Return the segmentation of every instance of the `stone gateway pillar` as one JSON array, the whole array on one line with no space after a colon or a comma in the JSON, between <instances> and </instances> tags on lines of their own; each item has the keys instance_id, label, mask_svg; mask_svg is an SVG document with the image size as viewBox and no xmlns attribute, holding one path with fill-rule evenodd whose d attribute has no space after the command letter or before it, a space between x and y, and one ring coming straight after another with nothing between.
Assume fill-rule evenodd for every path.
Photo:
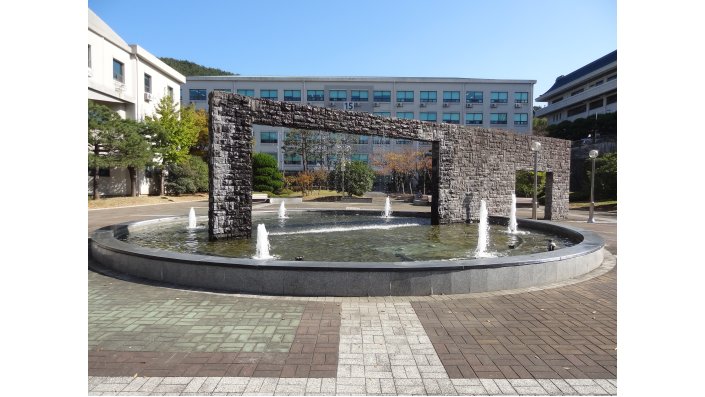
<instances>
[{"instance_id":1,"label":"stone gateway pillar","mask_svg":"<svg viewBox=\"0 0 705 397\"><path fill-rule=\"evenodd\" d=\"M252 234L252 164L253 124L313 130L343 132L362 135L384 136L388 138L418 140L432 143L433 180L432 185L432 224L445 224L479 219L479 200L486 200L489 214L499 216L508 216L514 189L516 170L533 170L533 157L530 147L531 141L539 141L543 145L538 160L538 170L551 173L551 183L546 192L546 219L555 220L567 217L570 173L570 141L552 138L521 135L508 131L404 119L378 117L368 113L354 112L247 97L213 90L209 96L209 236L211 240L238 238L250 238Z\"/></svg>"}]
</instances>

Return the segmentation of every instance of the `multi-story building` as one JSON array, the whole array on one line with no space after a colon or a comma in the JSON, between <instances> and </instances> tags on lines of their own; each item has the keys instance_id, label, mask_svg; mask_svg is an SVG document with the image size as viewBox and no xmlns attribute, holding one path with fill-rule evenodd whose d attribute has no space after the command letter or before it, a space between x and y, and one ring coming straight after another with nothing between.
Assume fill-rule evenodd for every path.
<instances>
[{"instance_id":1,"label":"multi-story building","mask_svg":"<svg viewBox=\"0 0 705 397\"><path fill-rule=\"evenodd\" d=\"M371 113L379 116L414 119L437 123L448 123L490 128L506 129L521 134L531 134L534 80L502 80L458 78L364 77L257 77L237 76L188 76L182 90L182 103L193 103L198 108L206 109L208 94L214 89L259 98ZM285 157L281 149L287 127L254 126L255 151L269 153L277 158L281 169L287 171L300 170L303 166L299 157L293 156ZM352 146L351 159L371 162L373 154L388 150L398 151L411 146L427 151L429 146L416 142L378 137L358 136Z\"/></svg>"},{"instance_id":2,"label":"multi-story building","mask_svg":"<svg viewBox=\"0 0 705 397\"><path fill-rule=\"evenodd\" d=\"M572 121L579 118L584 118L598 114L617 112L617 52L616 50L566 75L559 76L552 87L548 91L537 98L536 102L548 102L547 106L537 110L535 117L546 117L550 124L557 124L563 121Z\"/></svg>"},{"instance_id":3,"label":"multi-story building","mask_svg":"<svg viewBox=\"0 0 705 397\"><path fill-rule=\"evenodd\" d=\"M185 83L185 77L138 45L129 45L89 8L88 13L88 99L108 107L117 112L124 119L141 120L154 114L155 108L163 96L170 95L178 106L181 95L181 85ZM118 168L100 170L99 187L100 193L104 195L122 195L131 194L128 169ZM147 194L150 190L150 181L145 170L140 170L138 176L140 194ZM93 170L89 170L88 185L89 194L92 193Z\"/></svg>"}]
</instances>

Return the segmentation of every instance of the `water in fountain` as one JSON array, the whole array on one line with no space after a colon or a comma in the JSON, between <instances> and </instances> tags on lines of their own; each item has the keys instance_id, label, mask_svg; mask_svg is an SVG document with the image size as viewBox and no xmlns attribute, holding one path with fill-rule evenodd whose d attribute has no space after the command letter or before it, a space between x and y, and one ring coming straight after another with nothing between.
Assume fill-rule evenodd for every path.
<instances>
[{"instance_id":1,"label":"water in fountain","mask_svg":"<svg viewBox=\"0 0 705 397\"><path fill-rule=\"evenodd\" d=\"M515 234L517 233L518 229L516 217L516 195L512 194L511 198L512 198L508 228L508 233Z\"/></svg>"},{"instance_id":2,"label":"water in fountain","mask_svg":"<svg viewBox=\"0 0 705 397\"><path fill-rule=\"evenodd\" d=\"M197 224L195 211L193 207L192 206L189 213L188 222L188 227L189 229L193 229L196 228Z\"/></svg>"},{"instance_id":3,"label":"water in fountain","mask_svg":"<svg viewBox=\"0 0 705 397\"><path fill-rule=\"evenodd\" d=\"M495 256L487 251L489 244L489 219L487 207L485 200L481 200L480 211L480 215L478 228L478 232L477 247L475 251L475 258L490 258Z\"/></svg>"},{"instance_id":4,"label":"water in fountain","mask_svg":"<svg viewBox=\"0 0 705 397\"><path fill-rule=\"evenodd\" d=\"M388 195L386 198L385 207L384 209L383 218L390 218L391 216L392 211L391 210L391 205L390 198Z\"/></svg>"},{"instance_id":5,"label":"water in fountain","mask_svg":"<svg viewBox=\"0 0 705 397\"><path fill-rule=\"evenodd\" d=\"M273 259L269 252L270 246L268 238L268 232L267 232L264 224L259 224L257 229L257 233L256 254L252 259Z\"/></svg>"},{"instance_id":6,"label":"water in fountain","mask_svg":"<svg viewBox=\"0 0 705 397\"><path fill-rule=\"evenodd\" d=\"M278 218L280 219L284 219L288 218L286 215L287 210L286 210L284 201L282 201L279 208L278 213Z\"/></svg>"}]
</instances>

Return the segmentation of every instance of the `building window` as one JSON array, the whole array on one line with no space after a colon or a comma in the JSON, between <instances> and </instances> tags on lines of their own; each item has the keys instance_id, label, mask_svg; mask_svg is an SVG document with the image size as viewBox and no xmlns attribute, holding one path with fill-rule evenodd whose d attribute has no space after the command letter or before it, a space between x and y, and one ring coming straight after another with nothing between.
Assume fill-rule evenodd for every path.
<instances>
[{"instance_id":1,"label":"building window","mask_svg":"<svg viewBox=\"0 0 705 397\"><path fill-rule=\"evenodd\" d=\"M98 173L99 177L110 177L110 169L108 168L99 168L99 172ZM93 168L89 168L88 171L88 176L95 176L95 169Z\"/></svg>"},{"instance_id":2,"label":"building window","mask_svg":"<svg viewBox=\"0 0 705 397\"><path fill-rule=\"evenodd\" d=\"M274 100L278 100L278 90L267 90L261 89L260 92L260 98Z\"/></svg>"},{"instance_id":3,"label":"building window","mask_svg":"<svg viewBox=\"0 0 705 397\"><path fill-rule=\"evenodd\" d=\"M284 159L284 164L289 165L296 165L301 164L302 160L302 159L301 155L297 154L285 154Z\"/></svg>"},{"instance_id":4,"label":"building window","mask_svg":"<svg viewBox=\"0 0 705 397\"><path fill-rule=\"evenodd\" d=\"M414 117L414 113L412 112L396 112L396 117L400 119L413 119Z\"/></svg>"},{"instance_id":5,"label":"building window","mask_svg":"<svg viewBox=\"0 0 705 397\"><path fill-rule=\"evenodd\" d=\"M507 124L507 113L491 113L490 124L496 125L499 124Z\"/></svg>"},{"instance_id":6,"label":"building window","mask_svg":"<svg viewBox=\"0 0 705 397\"><path fill-rule=\"evenodd\" d=\"M144 76L144 89L145 93L152 93L152 79L150 75L145 73Z\"/></svg>"},{"instance_id":7,"label":"building window","mask_svg":"<svg viewBox=\"0 0 705 397\"><path fill-rule=\"evenodd\" d=\"M481 113L466 113L465 117L465 121L466 125L479 125L483 124L483 114Z\"/></svg>"},{"instance_id":8,"label":"building window","mask_svg":"<svg viewBox=\"0 0 705 397\"><path fill-rule=\"evenodd\" d=\"M563 100L563 97L560 97L551 101L551 104L557 103Z\"/></svg>"},{"instance_id":9,"label":"building window","mask_svg":"<svg viewBox=\"0 0 705 397\"><path fill-rule=\"evenodd\" d=\"M481 91L467 91L466 94L466 103L483 103L483 92Z\"/></svg>"},{"instance_id":10,"label":"building window","mask_svg":"<svg viewBox=\"0 0 705 397\"><path fill-rule=\"evenodd\" d=\"M571 92L571 96L574 96L583 92L584 92L584 89L582 88L580 89L579 89L575 91Z\"/></svg>"},{"instance_id":11,"label":"building window","mask_svg":"<svg viewBox=\"0 0 705 397\"><path fill-rule=\"evenodd\" d=\"M414 102L414 91L397 91L396 94L396 101L399 102Z\"/></svg>"},{"instance_id":12,"label":"building window","mask_svg":"<svg viewBox=\"0 0 705 397\"><path fill-rule=\"evenodd\" d=\"M528 125L528 113L517 113L515 114L514 115L514 125Z\"/></svg>"},{"instance_id":13,"label":"building window","mask_svg":"<svg viewBox=\"0 0 705 397\"><path fill-rule=\"evenodd\" d=\"M212 90L215 91L227 93L231 93L232 92L231 89L221 88L216 88Z\"/></svg>"},{"instance_id":14,"label":"building window","mask_svg":"<svg viewBox=\"0 0 705 397\"><path fill-rule=\"evenodd\" d=\"M583 113L586 111L586 107L583 103L583 105L572 108L567 110L567 116L570 117L578 114Z\"/></svg>"},{"instance_id":15,"label":"building window","mask_svg":"<svg viewBox=\"0 0 705 397\"><path fill-rule=\"evenodd\" d=\"M443 94L443 102L446 103L459 103L460 99L460 91L444 91Z\"/></svg>"},{"instance_id":16,"label":"building window","mask_svg":"<svg viewBox=\"0 0 705 397\"><path fill-rule=\"evenodd\" d=\"M92 68L92 59L91 50L91 46L92 45L88 44L88 68Z\"/></svg>"},{"instance_id":17,"label":"building window","mask_svg":"<svg viewBox=\"0 0 705 397\"><path fill-rule=\"evenodd\" d=\"M374 91L373 94L373 100L376 102L391 102L391 91Z\"/></svg>"},{"instance_id":18,"label":"building window","mask_svg":"<svg viewBox=\"0 0 705 397\"><path fill-rule=\"evenodd\" d=\"M368 163L369 159L369 155L367 154L362 154L356 153L351 155L351 161L361 161L365 163Z\"/></svg>"},{"instance_id":19,"label":"building window","mask_svg":"<svg viewBox=\"0 0 705 397\"><path fill-rule=\"evenodd\" d=\"M404 145L407 144L411 144L412 142L411 140L405 139L398 139L397 141L396 139L396 144Z\"/></svg>"},{"instance_id":20,"label":"building window","mask_svg":"<svg viewBox=\"0 0 705 397\"><path fill-rule=\"evenodd\" d=\"M433 122L437 122L437 113L435 112L421 112L420 115L420 120L423 121Z\"/></svg>"},{"instance_id":21,"label":"building window","mask_svg":"<svg viewBox=\"0 0 705 397\"><path fill-rule=\"evenodd\" d=\"M368 139L369 137L365 135L354 135L353 138L353 143L356 144L366 144L370 141Z\"/></svg>"},{"instance_id":22,"label":"building window","mask_svg":"<svg viewBox=\"0 0 705 397\"><path fill-rule=\"evenodd\" d=\"M373 144L389 144L391 143L390 138L386 137L375 136L373 139Z\"/></svg>"},{"instance_id":23,"label":"building window","mask_svg":"<svg viewBox=\"0 0 705 397\"><path fill-rule=\"evenodd\" d=\"M443 113L443 120L441 120L445 123L454 124L459 124L460 120L460 113Z\"/></svg>"},{"instance_id":24,"label":"building window","mask_svg":"<svg viewBox=\"0 0 705 397\"><path fill-rule=\"evenodd\" d=\"M167 86L167 96L171 97L173 101L174 96L173 87L169 86Z\"/></svg>"},{"instance_id":25,"label":"building window","mask_svg":"<svg viewBox=\"0 0 705 397\"><path fill-rule=\"evenodd\" d=\"M278 142L278 133L276 132L270 131L260 132L260 143L264 143L263 144L267 143L269 144Z\"/></svg>"},{"instance_id":26,"label":"building window","mask_svg":"<svg viewBox=\"0 0 705 397\"><path fill-rule=\"evenodd\" d=\"M207 97L206 90L206 89L189 89L189 101L206 100Z\"/></svg>"},{"instance_id":27,"label":"building window","mask_svg":"<svg viewBox=\"0 0 705 397\"><path fill-rule=\"evenodd\" d=\"M615 75L614 75L607 77L606 81L608 82L616 79L617 77L616 73Z\"/></svg>"},{"instance_id":28,"label":"building window","mask_svg":"<svg viewBox=\"0 0 705 397\"><path fill-rule=\"evenodd\" d=\"M307 101L324 101L324 91L322 90L307 90Z\"/></svg>"},{"instance_id":29,"label":"building window","mask_svg":"<svg viewBox=\"0 0 705 397\"><path fill-rule=\"evenodd\" d=\"M589 107L590 110L596 109L602 107L603 105L603 100L601 97L600 99L590 102Z\"/></svg>"},{"instance_id":30,"label":"building window","mask_svg":"<svg viewBox=\"0 0 705 397\"><path fill-rule=\"evenodd\" d=\"M284 101L291 101L300 102L301 100L301 91L299 90L284 90Z\"/></svg>"},{"instance_id":31,"label":"building window","mask_svg":"<svg viewBox=\"0 0 705 397\"><path fill-rule=\"evenodd\" d=\"M618 102L617 101L617 94L613 94L615 95L608 96L606 99L606 105L607 105Z\"/></svg>"},{"instance_id":32,"label":"building window","mask_svg":"<svg viewBox=\"0 0 705 397\"><path fill-rule=\"evenodd\" d=\"M515 103L528 103L528 92L515 92Z\"/></svg>"},{"instance_id":33,"label":"building window","mask_svg":"<svg viewBox=\"0 0 705 397\"><path fill-rule=\"evenodd\" d=\"M391 117L391 113L389 112L375 112L372 114L376 116L387 117Z\"/></svg>"},{"instance_id":34,"label":"building window","mask_svg":"<svg viewBox=\"0 0 705 397\"><path fill-rule=\"evenodd\" d=\"M114 59L113 60L113 79L122 83L126 82L125 81L124 70L124 64Z\"/></svg>"},{"instance_id":35,"label":"building window","mask_svg":"<svg viewBox=\"0 0 705 397\"><path fill-rule=\"evenodd\" d=\"M347 101L347 91L345 90L329 90L329 100L332 101Z\"/></svg>"},{"instance_id":36,"label":"building window","mask_svg":"<svg viewBox=\"0 0 705 397\"><path fill-rule=\"evenodd\" d=\"M351 100L354 102L367 102L369 99L369 92L366 90L352 90L351 93Z\"/></svg>"},{"instance_id":37,"label":"building window","mask_svg":"<svg viewBox=\"0 0 705 397\"><path fill-rule=\"evenodd\" d=\"M437 91L420 91L420 102L425 103L433 103L437 102Z\"/></svg>"},{"instance_id":38,"label":"building window","mask_svg":"<svg viewBox=\"0 0 705 397\"><path fill-rule=\"evenodd\" d=\"M254 91L254 89L237 89L237 94L240 95L244 96L253 97L255 96Z\"/></svg>"},{"instance_id":39,"label":"building window","mask_svg":"<svg viewBox=\"0 0 705 397\"><path fill-rule=\"evenodd\" d=\"M508 101L508 92L493 92L495 91L491 92L491 99L490 103L507 103Z\"/></svg>"}]
</instances>

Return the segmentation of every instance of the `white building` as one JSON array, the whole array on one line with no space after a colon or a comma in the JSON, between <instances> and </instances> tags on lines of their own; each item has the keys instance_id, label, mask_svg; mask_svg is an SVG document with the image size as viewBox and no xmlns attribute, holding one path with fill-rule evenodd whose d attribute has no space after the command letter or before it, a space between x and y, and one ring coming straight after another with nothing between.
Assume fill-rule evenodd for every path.
<instances>
[{"instance_id":1,"label":"white building","mask_svg":"<svg viewBox=\"0 0 705 397\"><path fill-rule=\"evenodd\" d=\"M617 112L617 52L616 50L566 75L559 76L552 87L548 91L537 98L536 102L548 102L547 106L536 111L536 117L545 117L550 124L557 124L564 121L573 121L579 118L585 118L599 114Z\"/></svg>"},{"instance_id":2,"label":"white building","mask_svg":"<svg viewBox=\"0 0 705 397\"><path fill-rule=\"evenodd\" d=\"M166 95L171 95L175 102L180 106L181 84L185 84L185 77L138 45L129 45L89 8L88 13L88 99L109 107L125 119L143 120L145 116L151 116L160 100ZM130 195L129 175L127 169L113 168L101 170L99 181L99 190L102 195ZM139 193L147 195L150 191L150 181L143 169L138 173ZM89 169L88 184L88 193L92 194L93 178Z\"/></svg>"},{"instance_id":3,"label":"white building","mask_svg":"<svg viewBox=\"0 0 705 397\"><path fill-rule=\"evenodd\" d=\"M521 134L531 134L534 80L504 80L461 78L365 77L259 77L234 75L236 76L188 76L182 91L182 102L194 104L196 108L206 109L208 94L215 89L253 97L372 113L379 116L413 119L509 130ZM287 128L255 125L254 129L255 141L255 151L269 153L277 158L281 169L288 171L300 170L303 166L299 157L284 158L281 148ZM352 159L371 162L371 154L386 150L399 150L412 144L419 148L419 143L403 140L389 140L385 138L360 136L352 151ZM420 150L426 149L422 143Z\"/></svg>"}]
</instances>

